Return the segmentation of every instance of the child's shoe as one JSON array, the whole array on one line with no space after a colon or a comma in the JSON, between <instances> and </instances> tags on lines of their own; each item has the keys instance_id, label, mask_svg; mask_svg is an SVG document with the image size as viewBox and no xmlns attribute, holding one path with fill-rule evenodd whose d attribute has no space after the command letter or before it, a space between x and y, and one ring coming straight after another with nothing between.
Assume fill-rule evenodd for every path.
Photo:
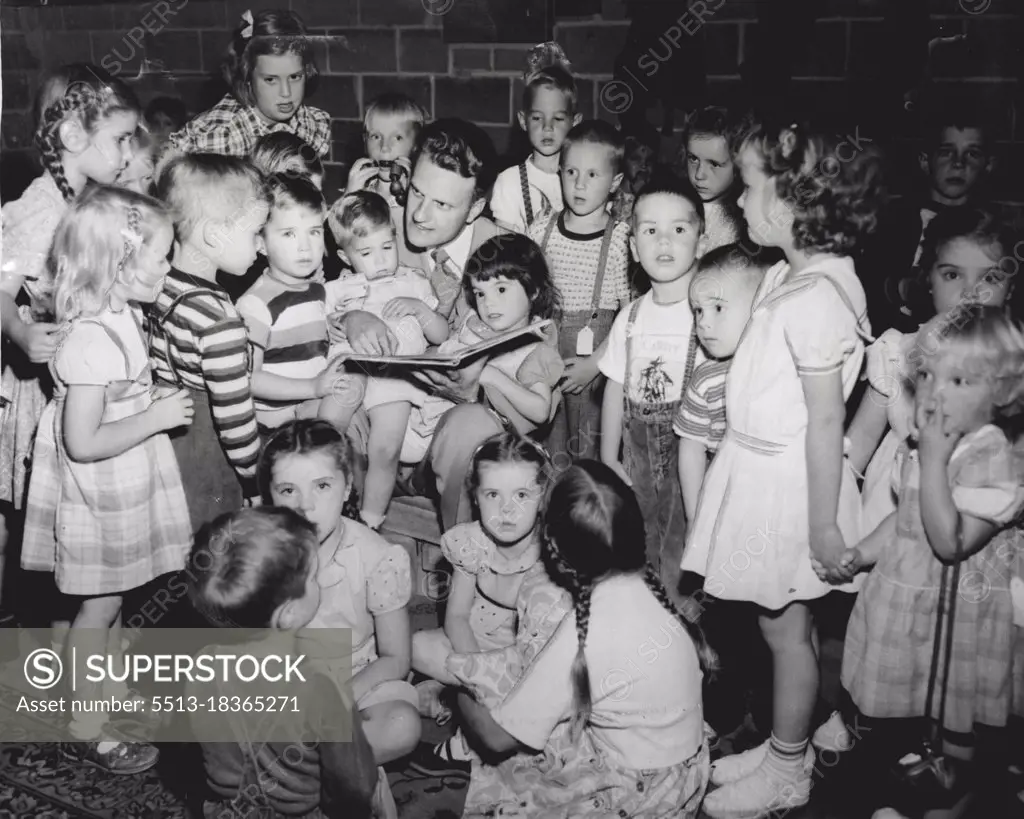
<instances>
[{"instance_id":1,"label":"child's shoe","mask_svg":"<svg viewBox=\"0 0 1024 819\"><path fill-rule=\"evenodd\" d=\"M134 775L145 772L156 765L159 757L158 748L148 743L106 739L100 740L68 742L60 742L60 755L69 762L89 764L116 775Z\"/></svg>"},{"instance_id":2,"label":"child's shoe","mask_svg":"<svg viewBox=\"0 0 1024 819\"><path fill-rule=\"evenodd\" d=\"M454 777L469 779L471 772L471 761L451 758L456 751L452 748L454 738L450 738L436 747L422 741L417 747L409 758L408 765L410 769L423 776L434 778Z\"/></svg>"},{"instance_id":3,"label":"child's shoe","mask_svg":"<svg viewBox=\"0 0 1024 819\"><path fill-rule=\"evenodd\" d=\"M766 740L762 744L741 753L723 757L712 764L710 774L710 781L713 785L722 786L736 782L753 774L762 765L767 755L771 740ZM814 748L808 745L805 757L804 771L809 775L813 768L815 759Z\"/></svg>"},{"instance_id":4,"label":"child's shoe","mask_svg":"<svg viewBox=\"0 0 1024 819\"><path fill-rule=\"evenodd\" d=\"M715 819L755 819L782 816L791 810L808 804L811 787L811 777L807 772L794 781L787 781L774 776L761 765L747 776L710 792L705 798L702 808L705 814Z\"/></svg>"},{"instance_id":5,"label":"child's shoe","mask_svg":"<svg viewBox=\"0 0 1024 819\"><path fill-rule=\"evenodd\" d=\"M834 711L826 722L819 726L811 738L811 744L819 750L839 753L851 750L854 744L852 736L838 711Z\"/></svg>"},{"instance_id":6,"label":"child's shoe","mask_svg":"<svg viewBox=\"0 0 1024 819\"><path fill-rule=\"evenodd\" d=\"M882 808L874 813L870 819L908 819L905 817L892 808Z\"/></svg>"}]
</instances>

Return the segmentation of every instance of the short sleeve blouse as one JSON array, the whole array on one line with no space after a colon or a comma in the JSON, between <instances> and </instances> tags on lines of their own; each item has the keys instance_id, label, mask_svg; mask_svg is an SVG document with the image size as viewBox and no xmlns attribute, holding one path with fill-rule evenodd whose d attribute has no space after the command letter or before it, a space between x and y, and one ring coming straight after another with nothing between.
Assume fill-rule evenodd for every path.
<instances>
[{"instance_id":1,"label":"short sleeve blouse","mask_svg":"<svg viewBox=\"0 0 1024 819\"><path fill-rule=\"evenodd\" d=\"M20 198L2 206L2 232L3 262L0 268L0 280L6 281L18 279L31 298L33 315L37 320L52 315L52 281L45 265L57 227L67 208L67 204L52 178L47 172L32 182Z\"/></svg>"},{"instance_id":2,"label":"short sleeve blouse","mask_svg":"<svg viewBox=\"0 0 1024 819\"><path fill-rule=\"evenodd\" d=\"M841 370L847 358L857 350L859 342L857 317L849 304L840 294L838 287L822 277L809 284L809 291L800 298L791 300L780 309L785 325L785 336L800 375L832 373Z\"/></svg>"},{"instance_id":3,"label":"short sleeve blouse","mask_svg":"<svg viewBox=\"0 0 1024 819\"><path fill-rule=\"evenodd\" d=\"M912 376L908 356L916 337L891 328L881 335L866 351L866 370L868 382L884 399L889 424L902 440L909 435L912 417L913 405L907 382Z\"/></svg>"}]
</instances>

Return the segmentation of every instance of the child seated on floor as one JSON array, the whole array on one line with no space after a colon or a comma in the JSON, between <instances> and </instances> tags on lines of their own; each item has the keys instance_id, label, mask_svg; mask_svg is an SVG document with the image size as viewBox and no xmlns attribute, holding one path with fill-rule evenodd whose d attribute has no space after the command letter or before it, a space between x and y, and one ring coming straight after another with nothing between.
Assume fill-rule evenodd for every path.
<instances>
[{"instance_id":1,"label":"child seated on floor","mask_svg":"<svg viewBox=\"0 0 1024 819\"><path fill-rule=\"evenodd\" d=\"M413 669L434 679L420 686L420 691L440 691L440 683L455 685L458 680L446 671L445 663L451 652L470 653L508 647L513 644L516 625L515 605L520 586L527 571L539 561L540 551L537 529L539 508L551 465L547 453L537 444L513 432L503 432L487 440L474 454L469 473L470 496L475 506L477 521L456 526L442 535L441 550L454 569L443 628L418 632L413 638Z\"/></svg>"},{"instance_id":2,"label":"child seated on floor","mask_svg":"<svg viewBox=\"0 0 1024 819\"><path fill-rule=\"evenodd\" d=\"M309 624L313 628L346 628L352 630L352 690L363 721L362 725L379 766L403 757L414 749L420 737L417 691L405 680L410 670L411 642L407 605L411 596L411 564L404 548L390 544L351 516L352 510L346 506L353 489L353 455L348 439L324 420L300 420L281 427L267 442L260 460L260 484L265 501L298 510L315 525L319 542L317 581L321 590L319 606Z\"/></svg>"},{"instance_id":3,"label":"child seated on floor","mask_svg":"<svg viewBox=\"0 0 1024 819\"><path fill-rule=\"evenodd\" d=\"M317 693L308 702L322 710L309 714L301 742L266 742L254 747L252 742L200 741L207 790L202 817L285 815L316 819L332 815L369 819L381 801L391 799L385 778L378 778L373 755L349 691L321 673L310 680ZM297 631L309 625L319 605L321 590L316 580L318 543L315 526L290 509L262 507L220 516L196 538L188 571L190 599L212 624L219 627ZM319 741L324 720L350 722L352 738L347 742ZM198 739L223 739L210 735L210 716L200 711L189 717ZM209 691L190 682L188 692L204 700ZM273 646L279 650L281 635L272 633Z\"/></svg>"},{"instance_id":4,"label":"child seated on floor","mask_svg":"<svg viewBox=\"0 0 1024 819\"><path fill-rule=\"evenodd\" d=\"M356 310L371 312L386 321L397 340L397 355L416 355L448 339L448 320L436 311L440 303L429 280L421 271L399 264L398 238L387 202L375 192L359 191L342 196L332 207L327 218L341 257L353 270L325 286L327 314ZM345 433L356 411L363 406L369 415L368 467L363 493L362 521L375 530L383 523L394 489L412 405L422 401L423 390L400 375L376 370L372 377L349 371L334 397L320 407L320 415ZM345 339L335 339L329 351L332 357L352 351Z\"/></svg>"}]
</instances>

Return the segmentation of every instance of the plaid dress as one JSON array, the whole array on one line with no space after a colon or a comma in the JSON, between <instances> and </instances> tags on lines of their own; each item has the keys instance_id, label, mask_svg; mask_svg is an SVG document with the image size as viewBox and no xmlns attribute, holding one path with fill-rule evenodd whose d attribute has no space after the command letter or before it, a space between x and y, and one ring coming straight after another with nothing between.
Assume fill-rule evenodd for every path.
<instances>
[{"instance_id":1,"label":"plaid dress","mask_svg":"<svg viewBox=\"0 0 1024 819\"><path fill-rule=\"evenodd\" d=\"M33 473L30 479L22 555L23 568L55 571L58 588L66 594L91 595L115 594L136 588L161 575L183 569L191 543L191 528L181 477L168 436L160 432L120 454L90 463L71 460L64 447L63 418L68 384L106 385L106 398L102 423L110 423L142 413L152 404L150 370L137 307L118 314L107 311L95 317L73 321L59 345L53 364L57 395L44 412L35 444Z\"/></svg>"},{"instance_id":2,"label":"plaid dress","mask_svg":"<svg viewBox=\"0 0 1024 819\"><path fill-rule=\"evenodd\" d=\"M170 136L169 141L177 149L186 153L208 153L246 157L251 153L259 138L267 134L282 131L293 133L311 146L318 156L325 157L330 151L331 123L329 113L307 105L300 105L289 121L269 125L258 115L254 106L245 106L229 93L212 108L196 117L183 128Z\"/></svg>"},{"instance_id":3,"label":"plaid dress","mask_svg":"<svg viewBox=\"0 0 1024 819\"><path fill-rule=\"evenodd\" d=\"M896 540L886 549L866 580L852 612L845 641L841 681L862 713L873 718L924 717L936 624L942 565L928 543L921 517L919 493L920 467L916 452L904 442L897 455L894 474L899 491ZM983 548L963 561L956 605L946 709L946 730L970 733L976 723L997 727L1005 725L1010 711L1013 640L1012 607L1007 554L1020 548L1014 529L1004 529ZM963 438L949 461L948 472L954 504L962 512L1005 528L1024 508L1024 468L1001 430L990 424ZM937 714L945 657L940 655L935 708Z\"/></svg>"}]
</instances>

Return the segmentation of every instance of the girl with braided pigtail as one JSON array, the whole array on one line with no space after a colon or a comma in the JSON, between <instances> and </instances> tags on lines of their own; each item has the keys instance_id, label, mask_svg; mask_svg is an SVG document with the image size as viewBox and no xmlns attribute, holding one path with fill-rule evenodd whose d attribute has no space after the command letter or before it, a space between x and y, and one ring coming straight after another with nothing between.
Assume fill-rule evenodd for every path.
<instances>
[{"instance_id":1,"label":"girl with braided pigtail","mask_svg":"<svg viewBox=\"0 0 1024 819\"><path fill-rule=\"evenodd\" d=\"M3 350L4 367L0 392L0 586L3 574L3 554L7 520L23 508L33 438L52 386L46 367L55 352L56 338L52 304L53 281L45 263L56 228L69 203L90 182L113 183L130 158L129 142L138 125L139 107L132 91L94 65L78 64L62 67L42 82L36 101L36 139L45 172L32 182L20 198L5 205L2 211L3 264L0 268L0 324L5 342Z\"/></svg>"},{"instance_id":2,"label":"girl with braided pigtail","mask_svg":"<svg viewBox=\"0 0 1024 819\"><path fill-rule=\"evenodd\" d=\"M693 616L677 611L656 572L646 564L644 521L635 495L609 466L585 459L568 468L549 492L543 519L543 557L551 578L568 591L574 606L501 703L490 710L462 695L459 703L468 739L491 764L474 765L464 816L597 816L696 817L709 778L709 758L703 730L702 677L716 662Z\"/></svg>"}]
</instances>

